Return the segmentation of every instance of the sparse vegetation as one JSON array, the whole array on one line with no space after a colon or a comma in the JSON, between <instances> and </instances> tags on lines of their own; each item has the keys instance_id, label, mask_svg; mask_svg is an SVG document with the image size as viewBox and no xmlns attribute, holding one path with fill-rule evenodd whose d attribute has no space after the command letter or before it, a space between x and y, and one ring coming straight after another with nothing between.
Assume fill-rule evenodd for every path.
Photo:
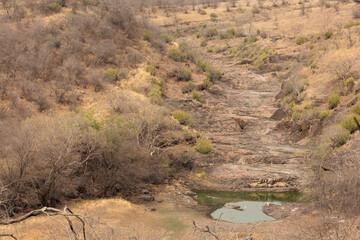
<instances>
[{"instance_id":1,"label":"sparse vegetation","mask_svg":"<svg viewBox=\"0 0 360 240\"><path fill-rule=\"evenodd\" d=\"M231 29L227 29L226 32L220 34L220 38L223 39L228 39L234 37L236 33L234 28L229 28Z\"/></svg>"},{"instance_id":2,"label":"sparse vegetation","mask_svg":"<svg viewBox=\"0 0 360 240\"><path fill-rule=\"evenodd\" d=\"M324 110L320 112L319 116L320 120L322 120L326 118L327 116L328 118L329 112L326 110Z\"/></svg>"},{"instance_id":3,"label":"sparse vegetation","mask_svg":"<svg viewBox=\"0 0 360 240\"><path fill-rule=\"evenodd\" d=\"M330 109L335 109L333 108L337 107L340 102L340 96L337 94L333 94L329 96L328 101L328 105Z\"/></svg>"},{"instance_id":4,"label":"sparse vegetation","mask_svg":"<svg viewBox=\"0 0 360 240\"><path fill-rule=\"evenodd\" d=\"M359 102L352 108L352 112L358 115L360 115L360 102Z\"/></svg>"},{"instance_id":5,"label":"sparse vegetation","mask_svg":"<svg viewBox=\"0 0 360 240\"><path fill-rule=\"evenodd\" d=\"M47 7L48 9L52 11L57 13L60 12L62 6L57 2L52 2L48 4Z\"/></svg>"},{"instance_id":6,"label":"sparse vegetation","mask_svg":"<svg viewBox=\"0 0 360 240\"><path fill-rule=\"evenodd\" d=\"M119 75L117 70L112 68L109 68L104 71L104 75L112 80L117 80L119 79Z\"/></svg>"},{"instance_id":7,"label":"sparse vegetation","mask_svg":"<svg viewBox=\"0 0 360 240\"><path fill-rule=\"evenodd\" d=\"M210 38L215 36L218 35L218 29L215 27L211 27L207 29L205 35L205 36Z\"/></svg>"},{"instance_id":8,"label":"sparse vegetation","mask_svg":"<svg viewBox=\"0 0 360 240\"><path fill-rule=\"evenodd\" d=\"M179 50L175 48L172 48L168 50L168 57L173 60L178 62L183 61L185 57Z\"/></svg>"},{"instance_id":9,"label":"sparse vegetation","mask_svg":"<svg viewBox=\"0 0 360 240\"><path fill-rule=\"evenodd\" d=\"M195 87L194 83L190 82L189 83L183 86L182 89L182 93L187 93L192 92L195 88Z\"/></svg>"},{"instance_id":10,"label":"sparse vegetation","mask_svg":"<svg viewBox=\"0 0 360 240\"><path fill-rule=\"evenodd\" d=\"M359 27L359 1L338 0L334 1L275 1L163 0L132 1L128 0L38 0L30 1L2 0L0 4L0 140L0 225L42 206L62 206L65 202L83 208L84 222L65 209L71 221L59 235L52 230L39 237L46 239L94 238L110 239L213 238L220 239L257 237L220 221L211 223L197 214L193 215L194 232L189 229L189 222L176 222L184 207L191 207L184 195L190 193L188 186L199 186L235 189L249 188L251 192L266 188L270 191L300 189L310 195L311 204L301 203L299 211L285 207L280 213L299 216L299 228L292 228L289 220L279 224L276 234L270 229L277 224L269 222L269 227L262 229L260 224L247 224L254 232L260 232L263 238L296 239L300 236L307 239L359 239L357 219L360 213L359 141L360 103ZM144 230L135 219L126 222L126 229L118 229L119 223L106 223L107 208L112 205L116 215L121 197L138 202L132 213L144 213L133 218L156 219L156 223L145 222L152 231ZM31 230L26 223L2 229L0 237L15 237L5 234L13 229L20 238L39 235L38 229ZM148 210L143 201L154 201L153 193L165 194L157 200L156 209ZM88 200L73 203L74 199L91 198L98 207L88 214ZM88 223L99 220L99 209L104 212L104 224L98 229ZM114 227L113 236L97 232L108 226ZM226 181L222 176L232 178L242 171L241 181ZM176 208L161 199L184 202ZM254 165L259 169L247 168L246 173L236 165ZM34 216L34 225L47 228L47 222L39 224ZM279 211L275 205L264 210ZM80 236L81 223L86 231ZM166 182L166 188L155 186ZM266 133L266 137L259 137L259 133Z\"/></svg>"},{"instance_id":11,"label":"sparse vegetation","mask_svg":"<svg viewBox=\"0 0 360 240\"><path fill-rule=\"evenodd\" d=\"M348 23L344 25L344 28L347 29L355 26L359 26L360 24L360 22L350 22L352 23Z\"/></svg>"},{"instance_id":12,"label":"sparse vegetation","mask_svg":"<svg viewBox=\"0 0 360 240\"><path fill-rule=\"evenodd\" d=\"M171 37L167 34L163 33L164 34L160 34L160 37L167 43L171 43L172 41Z\"/></svg>"},{"instance_id":13,"label":"sparse vegetation","mask_svg":"<svg viewBox=\"0 0 360 240\"><path fill-rule=\"evenodd\" d=\"M308 41L308 38L305 36L301 36L296 39L296 43L297 45L301 45Z\"/></svg>"},{"instance_id":14,"label":"sparse vegetation","mask_svg":"<svg viewBox=\"0 0 360 240\"><path fill-rule=\"evenodd\" d=\"M201 101L201 96L199 92L195 90L193 90L191 94L193 99L198 100L196 101Z\"/></svg>"},{"instance_id":15,"label":"sparse vegetation","mask_svg":"<svg viewBox=\"0 0 360 240\"><path fill-rule=\"evenodd\" d=\"M356 123L354 118L356 118L360 123L360 116L356 114L351 114L347 116L346 116L341 123L341 126L345 129L349 131L351 133L356 132L354 131L358 129L358 127Z\"/></svg>"},{"instance_id":16,"label":"sparse vegetation","mask_svg":"<svg viewBox=\"0 0 360 240\"><path fill-rule=\"evenodd\" d=\"M156 76L156 71L154 67L152 66L148 66L145 68L146 72L147 72L151 74L149 75Z\"/></svg>"},{"instance_id":17,"label":"sparse vegetation","mask_svg":"<svg viewBox=\"0 0 360 240\"><path fill-rule=\"evenodd\" d=\"M207 14L205 10L199 8L198 11L198 13L202 15L206 15Z\"/></svg>"},{"instance_id":18,"label":"sparse vegetation","mask_svg":"<svg viewBox=\"0 0 360 240\"><path fill-rule=\"evenodd\" d=\"M201 137L196 140L196 150L201 153L203 154L207 154L212 152L213 151L212 142L209 140Z\"/></svg>"},{"instance_id":19,"label":"sparse vegetation","mask_svg":"<svg viewBox=\"0 0 360 240\"><path fill-rule=\"evenodd\" d=\"M325 35L325 39L330 39L332 37L333 33L332 31L327 31L326 33L325 31L324 37Z\"/></svg>"},{"instance_id":20,"label":"sparse vegetation","mask_svg":"<svg viewBox=\"0 0 360 240\"><path fill-rule=\"evenodd\" d=\"M180 124L185 125L193 126L194 122L194 121L191 115L181 110L177 110L172 112L172 116L177 120L178 120Z\"/></svg>"},{"instance_id":21,"label":"sparse vegetation","mask_svg":"<svg viewBox=\"0 0 360 240\"><path fill-rule=\"evenodd\" d=\"M189 70L185 68L176 68L172 70L171 75L173 77L177 77L175 78L179 81L187 81L191 80L192 75L190 70Z\"/></svg>"},{"instance_id":22,"label":"sparse vegetation","mask_svg":"<svg viewBox=\"0 0 360 240\"><path fill-rule=\"evenodd\" d=\"M209 90L212 86L212 85L211 81L207 78L202 81L202 86L201 84L202 89L207 90Z\"/></svg>"},{"instance_id":23,"label":"sparse vegetation","mask_svg":"<svg viewBox=\"0 0 360 240\"><path fill-rule=\"evenodd\" d=\"M334 142L334 147L337 148L341 147L342 146L347 142L350 137L350 133L347 131L340 131L339 134L335 135Z\"/></svg>"},{"instance_id":24,"label":"sparse vegetation","mask_svg":"<svg viewBox=\"0 0 360 240\"><path fill-rule=\"evenodd\" d=\"M260 13L260 9L258 7L254 6L251 11L253 14L259 14Z\"/></svg>"}]
</instances>

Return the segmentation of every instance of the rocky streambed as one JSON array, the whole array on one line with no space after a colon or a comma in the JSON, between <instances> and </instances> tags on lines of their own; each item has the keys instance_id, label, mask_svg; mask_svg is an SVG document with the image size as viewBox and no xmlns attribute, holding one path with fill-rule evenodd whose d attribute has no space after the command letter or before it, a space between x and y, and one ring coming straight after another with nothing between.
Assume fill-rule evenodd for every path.
<instances>
[{"instance_id":1,"label":"rocky streambed","mask_svg":"<svg viewBox=\"0 0 360 240\"><path fill-rule=\"evenodd\" d=\"M275 78L270 75L261 75L253 72L240 65L232 63L232 58L225 55L210 54L209 58L223 73L222 79L217 83L205 94L203 103L200 107L190 101L174 102L177 106L190 112L196 120L196 127L203 130L206 136L213 141L214 150L213 154L202 156L196 160L196 168L205 172L205 177L201 179L194 178L189 180L189 187L199 189L207 189L225 191L253 191L273 191L277 192L288 191L296 191L306 170L303 160L304 147L288 140L288 136L277 128L281 120L272 117L278 108L275 97L281 89L281 83Z\"/></svg>"}]
</instances>

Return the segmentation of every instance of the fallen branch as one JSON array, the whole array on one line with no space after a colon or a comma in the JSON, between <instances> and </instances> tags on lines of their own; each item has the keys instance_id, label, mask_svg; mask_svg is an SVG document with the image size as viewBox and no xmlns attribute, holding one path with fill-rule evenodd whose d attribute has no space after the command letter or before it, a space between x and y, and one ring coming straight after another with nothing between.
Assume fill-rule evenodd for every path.
<instances>
[{"instance_id":1,"label":"fallen branch","mask_svg":"<svg viewBox=\"0 0 360 240\"><path fill-rule=\"evenodd\" d=\"M79 239L74 227L74 226L70 218L70 217L74 217L78 219L82 224L82 230L83 240L86 240L85 221L83 220L81 215L75 214L68 208L65 205L64 210L60 210L55 208L49 207L44 207L40 209L34 210L18 218L14 219L8 219L0 221L0 225L9 225L23 221L31 217L36 216L43 214L44 214L53 219L52 216L60 215L65 217L69 225L69 227L75 238L75 240ZM14 239L18 239L11 234L5 234L1 235L0 233L0 237L4 236L11 237Z\"/></svg>"},{"instance_id":2,"label":"fallen branch","mask_svg":"<svg viewBox=\"0 0 360 240\"><path fill-rule=\"evenodd\" d=\"M207 227L206 225L206 229L204 229L200 227L197 226L195 221L193 221L193 224L195 229L205 233L208 233L214 237L218 240L221 240L221 238L212 232L211 231L208 225Z\"/></svg>"},{"instance_id":3,"label":"fallen branch","mask_svg":"<svg viewBox=\"0 0 360 240\"><path fill-rule=\"evenodd\" d=\"M14 239L14 240L18 240L17 239L13 234L0 234L0 237L10 237Z\"/></svg>"},{"instance_id":4,"label":"fallen branch","mask_svg":"<svg viewBox=\"0 0 360 240\"><path fill-rule=\"evenodd\" d=\"M356 117L354 117L355 122L359 130L360 130L360 124Z\"/></svg>"}]
</instances>

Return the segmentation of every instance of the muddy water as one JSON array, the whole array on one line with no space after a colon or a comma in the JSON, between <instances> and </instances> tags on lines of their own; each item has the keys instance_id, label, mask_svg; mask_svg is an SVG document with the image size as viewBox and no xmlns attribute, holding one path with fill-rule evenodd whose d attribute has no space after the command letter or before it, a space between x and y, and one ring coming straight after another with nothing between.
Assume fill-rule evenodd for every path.
<instances>
[{"instance_id":1,"label":"muddy water","mask_svg":"<svg viewBox=\"0 0 360 240\"><path fill-rule=\"evenodd\" d=\"M196 194L195 199L201 204L222 205L210 214L211 217L218 220L235 223L247 223L259 221L271 221L276 219L263 213L263 206L270 204L281 205L281 203L290 202L301 202L305 200L302 194L298 192L270 193L272 192L223 192L199 190L193 190Z\"/></svg>"},{"instance_id":2,"label":"muddy water","mask_svg":"<svg viewBox=\"0 0 360 240\"><path fill-rule=\"evenodd\" d=\"M269 202L244 201L243 201L242 202L230 203L225 204L225 206L216 210L211 215L212 219L217 219L223 221L235 223L247 223L259 221L272 221L277 219L272 217L265 214L262 209L265 205L269 204ZM237 206L241 207L238 209L227 208ZM271 204L279 205L279 202L272 202Z\"/></svg>"}]
</instances>

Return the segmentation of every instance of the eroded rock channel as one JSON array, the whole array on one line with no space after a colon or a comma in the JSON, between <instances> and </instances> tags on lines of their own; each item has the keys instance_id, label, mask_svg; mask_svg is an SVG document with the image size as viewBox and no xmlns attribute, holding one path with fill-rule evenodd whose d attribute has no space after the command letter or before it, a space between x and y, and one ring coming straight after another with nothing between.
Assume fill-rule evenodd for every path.
<instances>
[{"instance_id":1,"label":"eroded rock channel","mask_svg":"<svg viewBox=\"0 0 360 240\"><path fill-rule=\"evenodd\" d=\"M197 128L206 132L206 136L212 140L215 151L210 155L197 159L197 167L204 170L207 176L206 180L193 180L190 184L192 188L228 191L296 191L300 178L304 170L302 154L305 148L288 140L285 132L278 131L277 127L280 121L271 117L278 108L275 98L281 88L280 82L275 78L268 75L257 74L240 65L232 63L232 57L208 55L213 64L220 68L223 74L221 81L215 84L206 95L204 102L201 107L197 104L188 101L173 103L192 113L196 121Z\"/></svg>"}]
</instances>

